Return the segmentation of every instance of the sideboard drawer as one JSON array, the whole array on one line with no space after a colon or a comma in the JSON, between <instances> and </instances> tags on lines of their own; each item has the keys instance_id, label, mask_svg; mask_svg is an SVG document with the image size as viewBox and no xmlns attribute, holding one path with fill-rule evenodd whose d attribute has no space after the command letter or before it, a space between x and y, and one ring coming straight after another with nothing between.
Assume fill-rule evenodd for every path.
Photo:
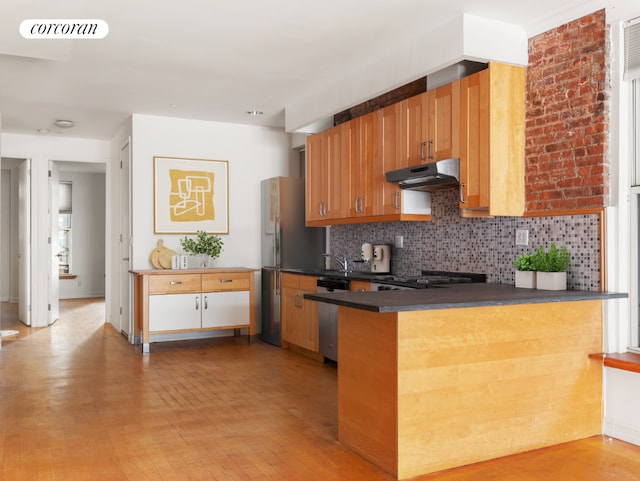
<instances>
[{"instance_id":1,"label":"sideboard drawer","mask_svg":"<svg viewBox=\"0 0 640 481\"><path fill-rule=\"evenodd\" d=\"M240 291L249 290L250 286L249 278L250 276L246 273L229 272L231 273L218 273L202 274L202 291L205 292L228 291Z\"/></svg>"},{"instance_id":2,"label":"sideboard drawer","mask_svg":"<svg viewBox=\"0 0 640 481\"><path fill-rule=\"evenodd\" d=\"M176 274L174 275L165 275L149 276L149 294L165 294L191 292L199 292L201 288L201 274Z\"/></svg>"}]
</instances>

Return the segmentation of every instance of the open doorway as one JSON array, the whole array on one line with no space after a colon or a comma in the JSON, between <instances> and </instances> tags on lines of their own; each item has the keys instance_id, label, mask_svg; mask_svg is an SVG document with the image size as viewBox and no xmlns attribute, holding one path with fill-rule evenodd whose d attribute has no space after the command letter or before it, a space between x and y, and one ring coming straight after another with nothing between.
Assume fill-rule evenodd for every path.
<instances>
[{"instance_id":1,"label":"open doorway","mask_svg":"<svg viewBox=\"0 0 640 481\"><path fill-rule=\"evenodd\" d=\"M105 298L105 250L106 228L106 183L105 164L55 161L58 187L58 211L54 218L57 228L56 237L57 250L54 254L57 267L59 299Z\"/></svg>"},{"instance_id":2,"label":"open doorway","mask_svg":"<svg viewBox=\"0 0 640 481\"><path fill-rule=\"evenodd\" d=\"M15 318L25 325L31 325L30 310L31 283L30 272L31 268L30 243L31 222L30 159L2 158L0 164L0 301L12 304L16 314Z\"/></svg>"}]
</instances>

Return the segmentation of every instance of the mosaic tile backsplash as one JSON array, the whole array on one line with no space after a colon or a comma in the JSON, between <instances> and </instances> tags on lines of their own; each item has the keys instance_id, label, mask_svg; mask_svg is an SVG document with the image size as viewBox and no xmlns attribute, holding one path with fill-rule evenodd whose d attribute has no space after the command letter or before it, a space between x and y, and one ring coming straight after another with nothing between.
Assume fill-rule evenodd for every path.
<instances>
[{"instance_id":1,"label":"mosaic tile backsplash","mask_svg":"<svg viewBox=\"0 0 640 481\"><path fill-rule=\"evenodd\" d=\"M568 289L599 290L600 266L600 233L599 216L595 214L585 215L523 218L517 217L497 217L489 219L470 219L461 217L458 209L457 190L432 193L432 222L402 222L338 225L330 227L331 252L348 257L350 269L359 270L371 270L368 263L351 262L361 258L361 247L363 243L394 245L395 235L404 236L404 248L392 248L392 273L401 276L419 275L421 269L486 273L488 282L514 284L513 260L522 253L532 253L541 243L547 250L553 241L558 247L565 245L571 253L572 259L567 274ZM515 229L529 229L529 246L515 246Z\"/></svg>"}]
</instances>

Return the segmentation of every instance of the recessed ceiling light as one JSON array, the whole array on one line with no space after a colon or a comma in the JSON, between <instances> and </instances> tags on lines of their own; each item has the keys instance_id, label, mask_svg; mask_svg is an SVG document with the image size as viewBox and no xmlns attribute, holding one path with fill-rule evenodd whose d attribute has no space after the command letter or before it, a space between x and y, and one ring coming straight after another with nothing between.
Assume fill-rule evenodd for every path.
<instances>
[{"instance_id":1,"label":"recessed ceiling light","mask_svg":"<svg viewBox=\"0 0 640 481\"><path fill-rule=\"evenodd\" d=\"M246 112L249 115L254 116L258 116L263 115L263 112L258 110L250 110Z\"/></svg>"},{"instance_id":2,"label":"recessed ceiling light","mask_svg":"<svg viewBox=\"0 0 640 481\"><path fill-rule=\"evenodd\" d=\"M40 134L44 134L49 132L49 130L47 129L37 129L37 133Z\"/></svg>"},{"instance_id":3,"label":"recessed ceiling light","mask_svg":"<svg viewBox=\"0 0 640 481\"><path fill-rule=\"evenodd\" d=\"M69 120L57 120L53 123L58 127L63 128L70 128L74 126L74 125L73 121Z\"/></svg>"}]
</instances>

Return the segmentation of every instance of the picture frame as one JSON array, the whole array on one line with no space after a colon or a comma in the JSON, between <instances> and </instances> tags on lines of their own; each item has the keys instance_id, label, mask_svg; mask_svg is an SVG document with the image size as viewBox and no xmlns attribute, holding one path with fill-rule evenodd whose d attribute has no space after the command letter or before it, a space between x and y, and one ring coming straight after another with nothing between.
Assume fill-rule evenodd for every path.
<instances>
[{"instance_id":1,"label":"picture frame","mask_svg":"<svg viewBox=\"0 0 640 481\"><path fill-rule=\"evenodd\" d=\"M217 234L229 234L229 200L228 161L203 159L154 156L154 232L170 234L193 234L200 230Z\"/></svg>"}]
</instances>

